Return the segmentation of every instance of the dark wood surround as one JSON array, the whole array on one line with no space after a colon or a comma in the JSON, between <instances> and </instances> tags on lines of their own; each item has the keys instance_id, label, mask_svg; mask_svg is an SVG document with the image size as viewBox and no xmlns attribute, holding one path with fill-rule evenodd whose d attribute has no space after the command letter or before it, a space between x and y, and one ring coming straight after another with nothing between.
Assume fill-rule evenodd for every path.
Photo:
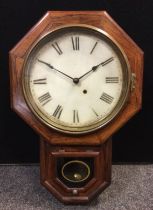
<instances>
[{"instance_id":1,"label":"dark wood surround","mask_svg":"<svg viewBox=\"0 0 153 210\"><path fill-rule=\"evenodd\" d=\"M142 96L141 98L142 90L143 62L143 53L142 51L105 11L48 11L45 15L23 38L10 52L10 71L11 93L11 105L13 110L31 127L41 136L40 143L41 183L61 201L68 204L71 203L85 203L89 201L106 188L111 183L111 157L112 153L111 144L112 142L110 137L130 119L134 115L140 110L141 106ZM126 54L130 64L131 72L135 74L136 78L134 88L129 94L128 101L118 116L113 121L103 128L90 134L82 135L71 135L60 133L48 127L38 120L29 108L24 98L21 81L23 64L27 54L33 43L46 33L65 24L88 24L102 29L112 36L119 44L123 49ZM94 162L94 170L92 178L82 187L76 188L67 186L57 177L56 170L57 165L56 164L59 157L63 158L66 157L78 158L89 157L93 158Z\"/></svg>"},{"instance_id":2,"label":"dark wood surround","mask_svg":"<svg viewBox=\"0 0 153 210\"><path fill-rule=\"evenodd\" d=\"M41 180L41 184L44 186L52 193L61 201L68 204L73 203L74 204L82 203L86 203L92 199L102 191L110 184L111 180L111 164L112 146L112 142L111 138L109 139L103 144L99 146L71 146L53 146L48 143L42 138L40 140L40 164ZM82 187L68 187L57 177L56 170L57 165L56 160L61 157L61 158L68 157L78 160L78 159L83 157L85 158L92 157L94 161L94 170L92 178Z\"/></svg>"}]
</instances>

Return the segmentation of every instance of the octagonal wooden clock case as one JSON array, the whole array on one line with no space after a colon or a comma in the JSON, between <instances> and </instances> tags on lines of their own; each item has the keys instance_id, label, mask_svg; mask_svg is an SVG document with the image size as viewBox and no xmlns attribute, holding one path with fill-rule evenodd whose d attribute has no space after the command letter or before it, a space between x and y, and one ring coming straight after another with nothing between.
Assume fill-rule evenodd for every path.
<instances>
[{"instance_id":1,"label":"octagonal wooden clock case","mask_svg":"<svg viewBox=\"0 0 153 210\"><path fill-rule=\"evenodd\" d=\"M111 136L133 116L141 107L142 78L143 62L143 53L141 50L105 11L49 11L23 38L10 52L11 103L13 110L39 134L40 138L40 172L41 182L56 198L65 203L86 203L92 199L109 185L111 181L111 167L112 143Z\"/></svg>"}]
</instances>

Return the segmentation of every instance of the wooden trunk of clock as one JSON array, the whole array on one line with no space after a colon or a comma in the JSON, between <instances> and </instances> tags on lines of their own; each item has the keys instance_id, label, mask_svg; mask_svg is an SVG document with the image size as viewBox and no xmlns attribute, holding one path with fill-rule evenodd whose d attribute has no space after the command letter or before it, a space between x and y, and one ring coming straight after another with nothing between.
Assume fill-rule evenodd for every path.
<instances>
[{"instance_id":1,"label":"wooden trunk of clock","mask_svg":"<svg viewBox=\"0 0 153 210\"><path fill-rule=\"evenodd\" d=\"M48 143L42 138L40 140L40 164L41 184L47 188L52 194L62 202L69 204L71 203L75 204L86 203L88 202L97 195L101 192L110 184L111 180L111 164L112 146L112 142L111 138L107 140L104 144L97 146L61 146L63 145L57 146L53 146ZM75 182L73 179L74 174L80 174L80 176L85 176L84 171L79 164L83 162L89 167L90 171L88 178L83 181L79 181ZM70 163L70 167L64 176L69 176L70 172L72 176L72 180L70 181L64 178L62 171L63 166L68 163ZM71 164L75 163L77 161L79 167L71 167Z\"/></svg>"}]
</instances>

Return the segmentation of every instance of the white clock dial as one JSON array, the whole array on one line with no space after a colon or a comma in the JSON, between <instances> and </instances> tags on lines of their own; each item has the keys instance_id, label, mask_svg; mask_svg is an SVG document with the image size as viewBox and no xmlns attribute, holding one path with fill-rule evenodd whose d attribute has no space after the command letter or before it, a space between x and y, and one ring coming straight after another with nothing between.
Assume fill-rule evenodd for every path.
<instances>
[{"instance_id":1,"label":"white clock dial","mask_svg":"<svg viewBox=\"0 0 153 210\"><path fill-rule=\"evenodd\" d=\"M122 107L127 96L129 85L129 72L127 60L120 49L105 33L86 26L73 26L69 27L65 27L52 32L43 37L32 49L27 58L24 67L23 81L25 96L28 103L36 116L45 123L50 126L63 132L78 133L90 132L106 124L115 117Z\"/></svg>"}]
</instances>

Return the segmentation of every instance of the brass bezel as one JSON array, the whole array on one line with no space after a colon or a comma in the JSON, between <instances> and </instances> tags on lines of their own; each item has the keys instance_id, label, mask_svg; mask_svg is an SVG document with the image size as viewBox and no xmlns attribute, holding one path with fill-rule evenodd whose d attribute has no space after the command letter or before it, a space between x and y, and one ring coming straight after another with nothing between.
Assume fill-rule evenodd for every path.
<instances>
[{"instance_id":1,"label":"brass bezel","mask_svg":"<svg viewBox=\"0 0 153 210\"><path fill-rule=\"evenodd\" d=\"M129 62L126 55L120 45L116 42L112 36L111 36L106 32L96 27L84 24L68 24L50 31L35 41L30 49L27 54L26 58L25 58L22 70L22 87L25 99L30 109L40 122L41 122L51 128L58 131L63 133L74 134L85 134L90 133L99 129L105 126L109 123L118 115L125 105L128 98L130 88L131 76L131 72ZM116 106L115 106L113 111L105 118L104 119L92 124L93 125L87 125L83 127L75 127L65 126L61 124L58 124L59 121L56 122L51 120L41 112L33 100L28 87L28 81L25 79L26 77L25 71L28 60L31 54L36 48L39 44L41 42L48 36L58 32L60 30L67 30L71 28L76 28L93 31L99 33L103 37L110 42L110 44L119 56L122 66L124 66L123 78L124 78L121 96Z\"/></svg>"},{"instance_id":2,"label":"brass bezel","mask_svg":"<svg viewBox=\"0 0 153 210\"><path fill-rule=\"evenodd\" d=\"M90 175L90 167L87 165L89 164L87 164L83 161L75 160L71 160L73 161L69 161L63 165L61 172L62 172L62 176L68 181L74 183L79 183L84 181L88 179ZM72 163L76 163L84 165L87 169L88 172L86 177L85 178L81 180L77 180L75 181L70 179L66 177L64 173L64 168L68 165Z\"/></svg>"}]
</instances>

